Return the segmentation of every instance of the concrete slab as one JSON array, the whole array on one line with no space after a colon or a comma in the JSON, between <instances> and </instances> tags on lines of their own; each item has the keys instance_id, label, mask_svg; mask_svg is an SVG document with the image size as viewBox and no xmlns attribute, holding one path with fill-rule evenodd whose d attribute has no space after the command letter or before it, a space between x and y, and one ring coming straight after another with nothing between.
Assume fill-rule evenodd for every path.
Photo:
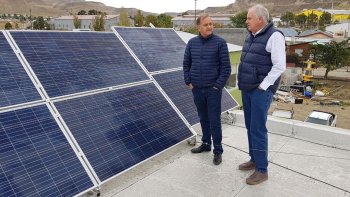
<instances>
[{"instance_id":1,"label":"concrete slab","mask_svg":"<svg viewBox=\"0 0 350 197\"><path fill-rule=\"evenodd\" d=\"M244 151L248 154L248 144L247 133L246 128L227 125L223 125L222 130L223 128L223 141L221 141L225 144ZM279 152L279 151L290 139L290 138L280 135L273 134L269 133L268 135L269 141L269 155L268 153L269 160L274 157L275 153ZM246 155L248 156L246 160L242 161L243 162L248 160L250 156Z\"/></svg>"},{"instance_id":2,"label":"concrete slab","mask_svg":"<svg viewBox=\"0 0 350 197\"><path fill-rule=\"evenodd\" d=\"M350 170L349 166L350 160L350 151L342 150L311 143L294 139L289 141L271 161L306 175L325 182L350 192Z\"/></svg>"},{"instance_id":3,"label":"concrete slab","mask_svg":"<svg viewBox=\"0 0 350 197\"><path fill-rule=\"evenodd\" d=\"M284 168L271 164L270 163L269 170L269 180L258 185L252 186L247 185L237 194L230 195L237 197L251 197L255 196L264 197L277 197L286 196L290 197L311 196L323 197L336 196L343 196L344 192L328 185L311 179L294 172L288 170Z\"/></svg>"},{"instance_id":4,"label":"concrete slab","mask_svg":"<svg viewBox=\"0 0 350 197\"><path fill-rule=\"evenodd\" d=\"M245 180L253 171L243 172L238 170L237 166L248 159L246 129L242 127L223 125L223 141L224 151L222 164L216 167L212 162L213 156L211 152L196 154L190 153L191 146L184 142L141 164L102 185L101 196L105 197L154 196L180 197L187 196L192 197L221 196L226 197L236 196L240 197L251 196L266 196L270 197L289 196L295 197L304 196L315 196L326 197L331 196L350 197L349 191L350 169L350 151L337 149L272 133L269 134L270 155L269 174L269 180L259 185L253 186L246 185ZM200 144L201 136L197 136L197 145Z\"/></svg>"},{"instance_id":5,"label":"concrete slab","mask_svg":"<svg viewBox=\"0 0 350 197\"><path fill-rule=\"evenodd\" d=\"M197 154L187 153L172 163L163 168L115 195L115 197L132 196L195 196L229 196L234 191L238 192L241 188L245 186L244 179L249 174L233 169L237 166L244 154L231 148L226 148L226 152L223 156L223 161L221 165L215 166L212 162L213 155L210 153Z\"/></svg>"}]
</instances>

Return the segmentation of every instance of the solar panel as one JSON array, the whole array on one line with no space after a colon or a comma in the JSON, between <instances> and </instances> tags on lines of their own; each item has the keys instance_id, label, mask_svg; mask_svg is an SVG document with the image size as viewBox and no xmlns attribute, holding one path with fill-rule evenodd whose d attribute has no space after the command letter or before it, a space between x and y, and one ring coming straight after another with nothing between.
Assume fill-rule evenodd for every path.
<instances>
[{"instance_id":1,"label":"solar panel","mask_svg":"<svg viewBox=\"0 0 350 197\"><path fill-rule=\"evenodd\" d=\"M13 196L58 196L65 197L78 194L94 186L76 155L46 106L42 105L8 112L0 113L0 196L8 197Z\"/></svg>"},{"instance_id":2,"label":"solar panel","mask_svg":"<svg viewBox=\"0 0 350 197\"><path fill-rule=\"evenodd\" d=\"M115 29L121 36L147 69L150 72L180 67L182 67L183 61L184 53L186 46L184 42L176 33L173 29L145 28L131 28L115 27Z\"/></svg>"},{"instance_id":3,"label":"solar panel","mask_svg":"<svg viewBox=\"0 0 350 197\"><path fill-rule=\"evenodd\" d=\"M42 84L50 97L54 97L118 85L150 79L118 39L113 33L85 32L55 32L11 31L12 36Z\"/></svg>"},{"instance_id":4,"label":"solar panel","mask_svg":"<svg viewBox=\"0 0 350 197\"><path fill-rule=\"evenodd\" d=\"M3 32L0 32L0 107L2 107L24 103L42 99L35 87L31 80L25 71L19 60L4 36Z\"/></svg>"},{"instance_id":5,"label":"solar panel","mask_svg":"<svg viewBox=\"0 0 350 197\"><path fill-rule=\"evenodd\" d=\"M153 76L158 83L180 111L191 125L199 123L199 120L195 104L194 105L192 93L185 84L183 78L183 70L178 70L180 71L175 71L164 73L153 75ZM222 112L226 111L233 108L237 106L237 104L229 94L226 90L223 90L222 99L222 106L221 108Z\"/></svg>"},{"instance_id":6,"label":"solar panel","mask_svg":"<svg viewBox=\"0 0 350 197\"><path fill-rule=\"evenodd\" d=\"M101 181L104 181L137 164L186 139L193 135L175 111L161 94L154 84L149 83L136 86L93 95L56 102L55 105L83 151Z\"/></svg>"}]
</instances>

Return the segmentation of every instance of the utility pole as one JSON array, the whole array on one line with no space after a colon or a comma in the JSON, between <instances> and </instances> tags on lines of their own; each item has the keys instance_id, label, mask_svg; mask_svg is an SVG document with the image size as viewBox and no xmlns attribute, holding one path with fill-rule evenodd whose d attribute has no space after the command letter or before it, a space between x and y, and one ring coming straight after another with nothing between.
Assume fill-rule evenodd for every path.
<instances>
[{"instance_id":1,"label":"utility pole","mask_svg":"<svg viewBox=\"0 0 350 197\"><path fill-rule=\"evenodd\" d=\"M32 20L31 7L30 10L30 18L29 16L30 24L30 29L32 30L33 29Z\"/></svg>"},{"instance_id":2,"label":"utility pole","mask_svg":"<svg viewBox=\"0 0 350 197\"><path fill-rule=\"evenodd\" d=\"M195 1L195 15L194 20L196 25L196 18L197 20L196 13L196 4L197 0L193 0Z\"/></svg>"}]
</instances>

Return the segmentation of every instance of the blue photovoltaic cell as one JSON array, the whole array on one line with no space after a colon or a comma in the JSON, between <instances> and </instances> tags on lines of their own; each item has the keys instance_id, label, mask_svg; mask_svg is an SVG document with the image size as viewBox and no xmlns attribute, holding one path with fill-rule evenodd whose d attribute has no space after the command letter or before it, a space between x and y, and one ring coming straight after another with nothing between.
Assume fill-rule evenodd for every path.
<instances>
[{"instance_id":1,"label":"blue photovoltaic cell","mask_svg":"<svg viewBox=\"0 0 350 197\"><path fill-rule=\"evenodd\" d=\"M11 34L50 97L54 97L96 89L119 85L149 79L142 69L119 40L113 33L85 32L40 32L18 31L11 32Z\"/></svg>"},{"instance_id":2,"label":"blue photovoltaic cell","mask_svg":"<svg viewBox=\"0 0 350 197\"><path fill-rule=\"evenodd\" d=\"M185 84L183 78L183 70L178 70L180 71L175 71L166 73L158 74L153 76L158 83L166 93L180 111L185 117L190 124L193 125L199 123L199 118L197 112L196 107L194 103L192 93ZM222 112L226 111L233 108L237 106L237 104L232 98L226 90L223 90L222 99L222 106L221 108Z\"/></svg>"},{"instance_id":3,"label":"blue photovoltaic cell","mask_svg":"<svg viewBox=\"0 0 350 197\"><path fill-rule=\"evenodd\" d=\"M73 150L54 119L45 105L1 113L0 114L0 196L9 197L49 196L62 197L73 196L93 187L93 184Z\"/></svg>"},{"instance_id":4,"label":"blue photovoltaic cell","mask_svg":"<svg viewBox=\"0 0 350 197\"><path fill-rule=\"evenodd\" d=\"M4 36L3 32L0 32L0 107L2 107L29 102L42 99L39 94L31 80L25 71L19 60Z\"/></svg>"},{"instance_id":5,"label":"blue photovoltaic cell","mask_svg":"<svg viewBox=\"0 0 350 197\"><path fill-rule=\"evenodd\" d=\"M103 181L127 169L188 138L194 136L189 129L170 105L161 94L154 84L144 84L136 86L118 90L57 102L56 101L55 105L65 121L99 178Z\"/></svg>"},{"instance_id":6,"label":"blue photovoltaic cell","mask_svg":"<svg viewBox=\"0 0 350 197\"><path fill-rule=\"evenodd\" d=\"M185 42L179 37L173 29L166 29L144 28L131 28L115 27L115 29L121 36L136 55L147 69L150 72L173 68L182 67L183 63L183 59L186 46Z\"/></svg>"}]
</instances>

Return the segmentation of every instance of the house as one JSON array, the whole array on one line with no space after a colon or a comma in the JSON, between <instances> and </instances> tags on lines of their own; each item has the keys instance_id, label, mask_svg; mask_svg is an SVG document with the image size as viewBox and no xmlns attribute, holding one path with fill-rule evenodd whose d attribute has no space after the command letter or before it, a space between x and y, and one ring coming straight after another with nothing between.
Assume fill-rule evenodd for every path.
<instances>
[{"instance_id":1,"label":"house","mask_svg":"<svg viewBox=\"0 0 350 197\"><path fill-rule=\"evenodd\" d=\"M173 24L173 28L177 30L181 30L188 27L195 26L195 18L198 16L192 15L184 15L182 16L178 16L173 18L172 20ZM215 15L211 15L211 18L214 24L216 24L215 23L220 25L223 27L228 27L232 24L231 23L230 17L235 16L232 14L219 14Z\"/></svg>"},{"instance_id":2,"label":"house","mask_svg":"<svg viewBox=\"0 0 350 197\"><path fill-rule=\"evenodd\" d=\"M54 29L59 30L66 30L70 31L74 29L75 29L73 21L74 21L74 17L75 16L72 15L68 16L62 16L54 19L53 23L54 27ZM93 20L95 19L96 15L77 15L78 18L81 22L81 26L77 29L93 29ZM105 31L111 31L111 26L116 26L119 22L119 15L106 15L105 22Z\"/></svg>"},{"instance_id":3,"label":"house","mask_svg":"<svg viewBox=\"0 0 350 197\"><path fill-rule=\"evenodd\" d=\"M309 51L310 43L308 42L303 42L301 43L293 43L287 44L286 48L287 54L292 54L294 53L301 57L303 54L304 53Z\"/></svg>"},{"instance_id":4,"label":"house","mask_svg":"<svg viewBox=\"0 0 350 197\"><path fill-rule=\"evenodd\" d=\"M345 23L338 24L332 25L326 27L326 31L332 32L334 36L335 37L339 37L350 38L350 20Z\"/></svg>"},{"instance_id":5,"label":"house","mask_svg":"<svg viewBox=\"0 0 350 197\"><path fill-rule=\"evenodd\" d=\"M333 35L332 34L328 32L324 32L320 30L307 30L303 32L298 36L305 38L309 38L322 39L326 39L333 38Z\"/></svg>"}]
</instances>

